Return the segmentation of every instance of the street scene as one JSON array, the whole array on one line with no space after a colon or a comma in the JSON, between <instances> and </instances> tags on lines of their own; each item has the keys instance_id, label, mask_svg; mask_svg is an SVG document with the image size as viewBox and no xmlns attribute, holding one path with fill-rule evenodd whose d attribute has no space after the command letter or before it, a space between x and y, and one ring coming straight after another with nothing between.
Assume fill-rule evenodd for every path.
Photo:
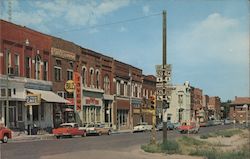
<instances>
[{"instance_id":1,"label":"street scene","mask_svg":"<svg viewBox=\"0 0 250 159\"><path fill-rule=\"evenodd\" d=\"M65 159L69 158L146 159L183 159L245 159L250 158L250 88L249 77L250 73L249 56L249 0L214 0L187 1L181 0L161 0L157 1L149 0L85 0L0 0L1 15L0 20L0 159Z\"/></svg>"}]
</instances>

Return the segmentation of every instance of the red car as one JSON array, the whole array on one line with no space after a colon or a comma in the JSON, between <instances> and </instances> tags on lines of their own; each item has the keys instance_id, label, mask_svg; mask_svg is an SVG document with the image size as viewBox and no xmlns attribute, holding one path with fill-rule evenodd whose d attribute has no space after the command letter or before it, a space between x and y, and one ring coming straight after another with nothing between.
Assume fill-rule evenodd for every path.
<instances>
[{"instance_id":1,"label":"red car","mask_svg":"<svg viewBox=\"0 0 250 159\"><path fill-rule=\"evenodd\" d=\"M0 127L0 139L3 143L7 143L9 138L10 140L12 137L12 133L10 129L6 128L1 124Z\"/></svg>"},{"instance_id":2,"label":"red car","mask_svg":"<svg viewBox=\"0 0 250 159\"><path fill-rule=\"evenodd\" d=\"M70 136L68 137L77 136L82 136L82 137L86 136L86 130L82 129L84 128L78 127L80 126L76 123L64 123L59 126L61 127L52 130L53 133L58 139L64 136Z\"/></svg>"},{"instance_id":3,"label":"red car","mask_svg":"<svg viewBox=\"0 0 250 159\"><path fill-rule=\"evenodd\" d=\"M184 123L180 126L177 128L180 133L198 133L200 127L198 123L194 122L189 122L191 123Z\"/></svg>"}]
</instances>

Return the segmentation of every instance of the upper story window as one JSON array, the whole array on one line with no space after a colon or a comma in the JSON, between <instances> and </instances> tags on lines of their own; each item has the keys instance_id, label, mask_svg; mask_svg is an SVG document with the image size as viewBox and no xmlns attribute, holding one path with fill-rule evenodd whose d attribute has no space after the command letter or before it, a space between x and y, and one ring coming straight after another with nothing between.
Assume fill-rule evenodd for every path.
<instances>
[{"instance_id":1,"label":"upper story window","mask_svg":"<svg viewBox=\"0 0 250 159\"><path fill-rule=\"evenodd\" d=\"M48 62L46 61L44 61L43 70L43 80L47 81L48 79Z\"/></svg>"},{"instance_id":2,"label":"upper story window","mask_svg":"<svg viewBox=\"0 0 250 159\"><path fill-rule=\"evenodd\" d=\"M104 78L104 91L106 94L110 94L110 80L107 74Z\"/></svg>"},{"instance_id":3,"label":"upper story window","mask_svg":"<svg viewBox=\"0 0 250 159\"><path fill-rule=\"evenodd\" d=\"M126 82L124 82L124 96L128 96L128 83Z\"/></svg>"},{"instance_id":4,"label":"upper story window","mask_svg":"<svg viewBox=\"0 0 250 159\"><path fill-rule=\"evenodd\" d=\"M98 88L99 90L100 86L99 87L100 84L99 80L100 76L99 69L98 71L97 69L96 74L96 88Z\"/></svg>"},{"instance_id":5,"label":"upper story window","mask_svg":"<svg viewBox=\"0 0 250 159\"><path fill-rule=\"evenodd\" d=\"M19 65L19 56L20 55L16 54L14 56L14 73L17 77L19 74L19 68L20 70Z\"/></svg>"},{"instance_id":6,"label":"upper story window","mask_svg":"<svg viewBox=\"0 0 250 159\"><path fill-rule=\"evenodd\" d=\"M92 68L90 68L90 87L92 87L93 89L94 85L94 69Z\"/></svg>"},{"instance_id":7,"label":"upper story window","mask_svg":"<svg viewBox=\"0 0 250 159\"><path fill-rule=\"evenodd\" d=\"M120 95L120 81L118 79L116 82L116 94L119 95Z\"/></svg>"},{"instance_id":8,"label":"upper story window","mask_svg":"<svg viewBox=\"0 0 250 159\"><path fill-rule=\"evenodd\" d=\"M83 86L86 86L87 76L87 72L86 67L83 67L82 70L82 82Z\"/></svg>"},{"instance_id":9,"label":"upper story window","mask_svg":"<svg viewBox=\"0 0 250 159\"><path fill-rule=\"evenodd\" d=\"M25 77L30 78L31 76L31 58L29 57L25 57L25 74L26 72Z\"/></svg>"},{"instance_id":10,"label":"upper story window","mask_svg":"<svg viewBox=\"0 0 250 159\"><path fill-rule=\"evenodd\" d=\"M55 81L61 81L62 80L61 77L61 67L54 66L54 75Z\"/></svg>"},{"instance_id":11,"label":"upper story window","mask_svg":"<svg viewBox=\"0 0 250 159\"><path fill-rule=\"evenodd\" d=\"M35 79L40 79L41 75L41 57L38 55L36 55L35 58Z\"/></svg>"},{"instance_id":12,"label":"upper story window","mask_svg":"<svg viewBox=\"0 0 250 159\"><path fill-rule=\"evenodd\" d=\"M68 68L67 73L67 80L73 80L73 70L69 70Z\"/></svg>"}]
</instances>

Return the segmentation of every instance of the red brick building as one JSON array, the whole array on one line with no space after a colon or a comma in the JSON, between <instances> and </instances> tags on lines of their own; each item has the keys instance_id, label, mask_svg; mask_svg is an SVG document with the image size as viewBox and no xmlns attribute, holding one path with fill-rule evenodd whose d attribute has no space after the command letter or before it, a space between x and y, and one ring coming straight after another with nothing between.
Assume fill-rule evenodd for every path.
<instances>
[{"instance_id":1,"label":"red brick building","mask_svg":"<svg viewBox=\"0 0 250 159\"><path fill-rule=\"evenodd\" d=\"M250 97L238 97L236 96L234 101L231 102L230 107L229 116L231 120L236 120L236 122L243 123L247 121L247 117L248 119L248 124L250 120L249 121L250 115ZM247 108L246 106L247 104Z\"/></svg>"},{"instance_id":2,"label":"red brick building","mask_svg":"<svg viewBox=\"0 0 250 159\"><path fill-rule=\"evenodd\" d=\"M220 106L221 108L221 102L219 97L217 96L213 97L209 97L208 110L210 114L209 118L210 117L212 119L220 119L221 117L221 111Z\"/></svg>"},{"instance_id":3,"label":"red brick building","mask_svg":"<svg viewBox=\"0 0 250 159\"><path fill-rule=\"evenodd\" d=\"M9 127L14 128L24 129L28 127L28 125L35 124L40 128L53 127L53 104L59 102L59 103L67 101L61 98L52 92L51 71L51 58L50 54L51 42L51 37L31 29L1 20L0 23L1 28L0 32L1 34L0 44L1 48L0 65L0 85L1 89L0 98L0 120L8 125ZM26 101L32 96L38 99L41 95L41 102L33 102ZM8 110L9 114L9 123L6 123L6 116L5 115ZM8 81L6 74L6 67L8 64ZM5 108L8 106L5 102L9 99L9 108ZM8 89L8 99L6 93L7 88Z\"/></svg>"},{"instance_id":4,"label":"red brick building","mask_svg":"<svg viewBox=\"0 0 250 159\"><path fill-rule=\"evenodd\" d=\"M200 121L201 118L204 118L202 114L203 113L199 113L203 110L203 105L202 107L203 101L202 102L203 98L202 89L197 88L193 87L191 87L191 111L192 117L190 117L194 120Z\"/></svg>"}]
</instances>

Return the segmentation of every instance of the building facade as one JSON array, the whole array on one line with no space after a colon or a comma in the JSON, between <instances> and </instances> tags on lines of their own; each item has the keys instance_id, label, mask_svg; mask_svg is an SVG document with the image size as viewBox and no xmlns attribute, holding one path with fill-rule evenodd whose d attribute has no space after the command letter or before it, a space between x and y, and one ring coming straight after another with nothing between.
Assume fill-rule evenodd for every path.
<instances>
[{"instance_id":1,"label":"building facade","mask_svg":"<svg viewBox=\"0 0 250 159\"><path fill-rule=\"evenodd\" d=\"M19 26L2 20L0 21L1 31L1 49L0 64L1 66L0 71L1 95L0 99L1 121L12 128L25 129L30 125L35 125L40 128L53 127L53 107L54 103L65 103L67 101L52 92L51 72L50 68L51 64L50 54L51 40L50 36L37 32L28 28ZM9 124L6 123L6 113L8 113L9 119ZM30 99L37 99L36 103ZM8 101L9 107L7 104Z\"/></svg>"},{"instance_id":2,"label":"building facade","mask_svg":"<svg viewBox=\"0 0 250 159\"><path fill-rule=\"evenodd\" d=\"M208 112L209 110L210 116L209 115L210 119L214 119L218 120L221 119L221 108L220 110L221 106L221 102L219 97L217 96L213 96L215 97L209 97Z\"/></svg>"},{"instance_id":3,"label":"building facade","mask_svg":"<svg viewBox=\"0 0 250 159\"><path fill-rule=\"evenodd\" d=\"M248 125L250 121L250 97L235 97L235 101L234 99L230 104L230 108L229 115L230 120L234 120L238 123L243 123L247 121L248 121Z\"/></svg>"},{"instance_id":4,"label":"building facade","mask_svg":"<svg viewBox=\"0 0 250 159\"><path fill-rule=\"evenodd\" d=\"M197 88L193 87L191 87L191 108L192 120L195 120L201 122L203 121L205 117L204 118L205 113L204 115L203 105L202 107L203 102L202 100L203 98L202 89Z\"/></svg>"},{"instance_id":5,"label":"building facade","mask_svg":"<svg viewBox=\"0 0 250 159\"><path fill-rule=\"evenodd\" d=\"M175 123L180 122L178 123L187 122L191 120L192 113L191 110L191 88L189 84L189 82L186 82L182 85L175 85L173 91L172 89L171 98L170 106L168 110L168 121L172 121L170 122Z\"/></svg>"}]
</instances>

